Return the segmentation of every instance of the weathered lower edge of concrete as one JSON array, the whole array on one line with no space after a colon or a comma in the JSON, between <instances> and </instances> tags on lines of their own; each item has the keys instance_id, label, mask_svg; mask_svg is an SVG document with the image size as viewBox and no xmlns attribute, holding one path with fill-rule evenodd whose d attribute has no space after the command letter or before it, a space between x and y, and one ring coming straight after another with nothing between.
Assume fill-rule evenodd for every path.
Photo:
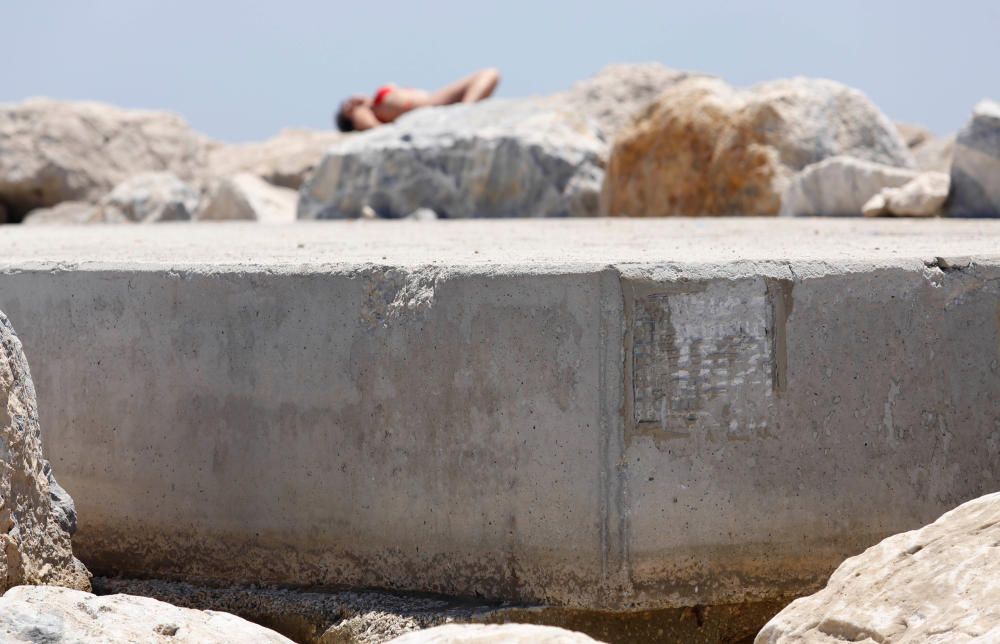
<instances>
[{"instance_id":1,"label":"weathered lower edge of concrete","mask_svg":"<svg viewBox=\"0 0 1000 644\"><path fill-rule=\"evenodd\" d=\"M709 643L749 641L771 617L787 604L787 600L731 605L697 606L643 611L617 612L462 601L441 597L352 590L306 590L276 587L248 586L212 586L152 579L95 578L95 589L98 594L122 593L150 597L182 607L228 612L262 625L303 644L380 644L404 633L447 623L523 623L556 626L585 633L608 644L639 642L662 642Z\"/></svg>"},{"instance_id":2,"label":"weathered lower edge of concrete","mask_svg":"<svg viewBox=\"0 0 1000 644\"><path fill-rule=\"evenodd\" d=\"M337 268L325 273L69 270L0 274L0 305L18 325L35 371L48 451L80 508L77 553L95 572L223 581L382 587L591 609L626 610L755 602L812 591L840 560L889 534L922 524L942 510L993 489L1000 472L1000 265L973 256L965 262L927 263L904 260L841 272L781 262L697 270L651 264L565 273L487 269L444 272L440 267Z\"/></svg>"}]
</instances>

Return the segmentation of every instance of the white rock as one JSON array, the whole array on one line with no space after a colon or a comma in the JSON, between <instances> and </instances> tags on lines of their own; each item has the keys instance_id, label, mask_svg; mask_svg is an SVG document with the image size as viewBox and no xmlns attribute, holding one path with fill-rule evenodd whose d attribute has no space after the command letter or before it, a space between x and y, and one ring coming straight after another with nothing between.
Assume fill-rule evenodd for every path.
<instances>
[{"instance_id":1,"label":"white rock","mask_svg":"<svg viewBox=\"0 0 1000 644\"><path fill-rule=\"evenodd\" d=\"M957 137L951 171L951 191L949 209L951 216L982 216L995 217L1000 216L1000 102L984 100L975 107L972 119L960 132Z\"/></svg>"},{"instance_id":2,"label":"white rock","mask_svg":"<svg viewBox=\"0 0 1000 644\"><path fill-rule=\"evenodd\" d=\"M297 191L272 185L252 174L243 173L220 180L211 190L205 205L195 218L199 220L252 220L271 223L291 222L296 220Z\"/></svg>"},{"instance_id":3,"label":"white rock","mask_svg":"<svg viewBox=\"0 0 1000 644\"><path fill-rule=\"evenodd\" d=\"M20 586L7 591L0 600L0 640L7 642L33 642L49 644L103 644L109 642L167 642L191 644L219 644L236 642L282 644L292 644L290 640L270 630L228 613L180 608L154 599L120 594L99 597L83 591L45 586Z\"/></svg>"},{"instance_id":4,"label":"white rock","mask_svg":"<svg viewBox=\"0 0 1000 644\"><path fill-rule=\"evenodd\" d=\"M572 112L547 106L543 101L527 100L491 100L476 104L419 109L405 115L395 123L353 135L332 146L317 169L301 190L297 216L307 219L359 217L366 206L382 217L402 217L420 208L429 208L442 217L528 217L596 214L606 146L588 119Z\"/></svg>"},{"instance_id":5,"label":"white rock","mask_svg":"<svg viewBox=\"0 0 1000 644\"><path fill-rule=\"evenodd\" d=\"M240 144L216 144L209 153L210 174L221 177L245 173L253 174L272 184L297 190L322 159L327 149L344 137L342 133L331 131L294 130L284 130L276 136L265 141Z\"/></svg>"},{"instance_id":6,"label":"white rock","mask_svg":"<svg viewBox=\"0 0 1000 644\"><path fill-rule=\"evenodd\" d=\"M884 188L903 186L920 175L916 170L894 167L846 156L835 156L807 167L791 179L781 198L781 215L826 216L857 216L862 214L864 206Z\"/></svg>"},{"instance_id":7,"label":"white rock","mask_svg":"<svg viewBox=\"0 0 1000 644\"><path fill-rule=\"evenodd\" d=\"M95 202L117 184L136 174L155 171L169 171L188 181L203 173L207 162L208 141L175 115L164 113L126 110L98 103L84 102L62 102L43 99L32 99L19 104L0 104L0 198L17 217L34 209L73 200Z\"/></svg>"},{"instance_id":8,"label":"white rock","mask_svg":"<svg viewBox=\"0 0 1000 644\"><path fill-rule=\"evenodd\" d=\"M200 197L199 191L169 172L155 172L135 175L119 184L106 196L99 203L100 214L99 219L106 222L141 222L146 223L190 220L197 209Z\"/></svg>"},{"instance_id":9,"label":"white rock","mask_svg":"<svg viewBox=\"0 0 1000 644\"><path fill-rule=\"evenodd\" d=\"M524 624L480 625L468 625L450 624L408 633L391 640L391 644L592 644L598 641L584 634L555 627Z\"/></svg>"},{"instance_id":10,"label":"white rock","mask_svg":"<svg viewBox=\"0 0 1000 644\"><path fill-rule=\"evenodd\" d=\"M939 215L948 195L950 183L949 175L942 172L924 172L902 186L894 188L884 188L864 205L862 213L866 216L880 216L885 215L923 217Z\"/></svg>"},{"instance_id":11,"label":"white rock","mask_svg":"<svg viewBox=\"0 0 1000 644\"><path fill-rule=\"evenodd\" d=\"M921 529L892 536L838 566L824 589L813 595L794 601L770 621L757 636L755 644L838 644L844 642L913 643L1000 642L1000 557L997 552L1000 541L1000 493L994 493L963 504Z\"/></svg>"},{"instance_id":12,"label":"white rock","mask_svg":"<svg viewBox=\"0 0 1000 644\"><path fill-rule=\"evenodd\" d=\"M18 584L49 584L90 589L89 573L73 556L70 539L71 523L75 524L75 511L64 490L53 488L54 479L48 464L43 458L36 396L29 368L19 340L6 316L0 311L0 592Z\"/></svg>"}]
</instances>

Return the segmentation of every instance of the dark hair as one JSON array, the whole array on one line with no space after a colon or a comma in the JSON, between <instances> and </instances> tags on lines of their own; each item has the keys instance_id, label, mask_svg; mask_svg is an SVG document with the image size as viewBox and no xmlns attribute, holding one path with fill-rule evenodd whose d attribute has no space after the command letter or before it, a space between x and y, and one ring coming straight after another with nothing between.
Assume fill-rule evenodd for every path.
<instances>
[{"instance_id":1,"label":"dark hair","mask_svg":"<svg viewBox=\"0 0 1000 644\"><path fill-rule=\"evenodd\" d=\"M341 132L350 132L354 130L355 126L351 118L344 111L344 103L342 103L335 114L334 120L337 127Z\"/></svg>"}]
</instances>

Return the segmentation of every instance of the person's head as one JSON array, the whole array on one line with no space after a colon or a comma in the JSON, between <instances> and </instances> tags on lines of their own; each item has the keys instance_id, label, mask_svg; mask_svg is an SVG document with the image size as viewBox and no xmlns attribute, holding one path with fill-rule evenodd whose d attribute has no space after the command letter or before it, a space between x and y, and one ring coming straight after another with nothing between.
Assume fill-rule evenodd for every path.
<instances>
[{"instance_id":1,"label":"person's head","mask_svg":"<svg viewBox=\"0 0 1000 644\"><path fill-rule=\"evenodd\" d=\"M335 115L335 123L338 129L342 132L349 132L355 130L356 126L352 116L355 109L366 104L370 100L367 96L356 95L342 101Z\"/></svg>"}]
</instances>

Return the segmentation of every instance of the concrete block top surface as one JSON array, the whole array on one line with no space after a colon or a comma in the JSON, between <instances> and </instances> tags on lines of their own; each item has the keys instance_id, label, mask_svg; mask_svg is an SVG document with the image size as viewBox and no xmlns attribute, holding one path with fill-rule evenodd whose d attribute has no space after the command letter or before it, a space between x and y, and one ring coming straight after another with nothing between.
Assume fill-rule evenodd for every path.
<instances>
[{"instance_id":1,"label":"concrete block top surface","mask_svg":"<svg viewBox=\"0 0 1000 644\"><path fill-rule=\"evenodd\" d=\"M281 226L247 223L135 225L88 227L6 227L0 230L0 268L87 270L119 269L313 273L334 272L357 266L434 266L504 273L561 273L615 266L626 271L631 267L682 268L708 278L769 273L768 264L795 262L807 272L798 276L842 273L864 268L944 263L950 265L975 256L979 264L1000 258L1000 221L964 220L882 220L734 218L678 219L654 220L588 219L408 222L400 221L300 222Z\"/></svg>"}]
</instances>

